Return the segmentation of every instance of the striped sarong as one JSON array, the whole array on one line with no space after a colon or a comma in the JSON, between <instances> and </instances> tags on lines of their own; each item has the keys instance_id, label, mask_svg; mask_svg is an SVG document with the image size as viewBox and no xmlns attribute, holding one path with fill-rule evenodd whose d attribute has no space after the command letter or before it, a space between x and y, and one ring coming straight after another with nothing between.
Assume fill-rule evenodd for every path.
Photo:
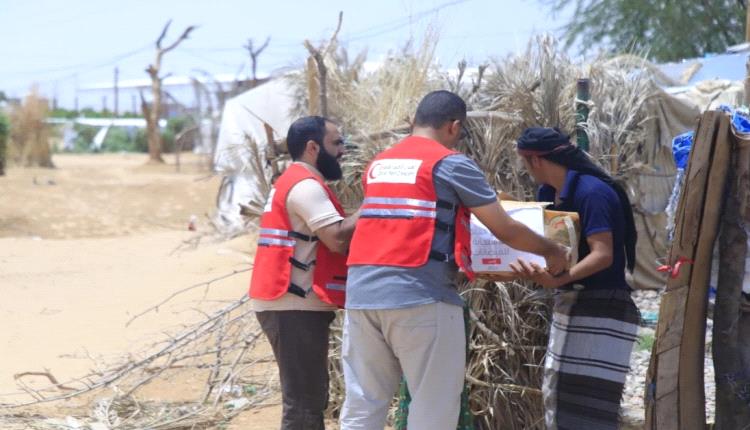
<instances>
[{"instance_id":1,"label":"striped sarong","mask_svg":"<svg viewBox=\"0 0 750 430\"><path fill-rule=\"evenodd\" d=\"M552 430L578 429L597 430L618 428L620 404L634 341L637 337L639 313L627 290L560 291L556 294L553 317L546 357L543 386L546 428Z\"/></svg>"}]
</instances>

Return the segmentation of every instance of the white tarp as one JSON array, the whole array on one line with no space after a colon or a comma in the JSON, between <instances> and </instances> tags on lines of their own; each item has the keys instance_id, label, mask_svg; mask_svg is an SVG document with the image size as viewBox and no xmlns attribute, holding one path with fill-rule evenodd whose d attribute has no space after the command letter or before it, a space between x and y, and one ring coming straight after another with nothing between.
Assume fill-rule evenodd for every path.
<instances>
[{"instance_id":1,"label":"white tarp","mask_svg":"<svg viewBox=\"0 0 750 430\"><path fill-rule=\"evenodd\" d=\"M690 86L668 88L665 90L676 98L701 111L716 109L721 105L738 106L743 104L744 94L744 86L742 81L736 81L717 79L711 80L703 81Z\"/></svg>"},{"instance_id":2,"label":"white tarp","mask_svg":"<svg viewBox=\"0 0 750 430\"><path fill-rule=\"evenodd\" d=\"M228 100L224 106L214 161L215 172L225 175L217 200L217 213L213 221L219 229L230 233L244 228L244 221L239 212L239 203L246 203L252 199L257 199L262 192L258 187L258 173L267 175L271 172L258 172L253 170L254 163L250 162L251 152L247 142L250 138L258 147L263 166L265 166L266 133L263 124L267 123L274 129L274 140L285 138L289 126L293 120L290 115L294 102L292 91L284 77L279 77Z\"/></svg>"}]
</instances>

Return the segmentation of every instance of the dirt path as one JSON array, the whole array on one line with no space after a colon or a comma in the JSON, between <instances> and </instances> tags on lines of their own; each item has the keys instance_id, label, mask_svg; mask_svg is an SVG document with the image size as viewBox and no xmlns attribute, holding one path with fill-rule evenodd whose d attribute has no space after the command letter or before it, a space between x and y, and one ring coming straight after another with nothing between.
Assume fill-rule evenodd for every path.
<instances>
[{"instance_id":1,"label":"dirt path","mask_svg":"<svg viewBox=\"0 0 750 430\"><path fill-rule=\"evenodd\" d=\"M0 180L0 287L4 297L0 302L0 343L5 351L0 358L0 404L23 398L12 376L21 372L50 370L60 381L87 373L92 365L91 358L113 359L162 338L162 332L200 318L199 312L214 309L245 294L250 274L243 273L216 283L207 291L200 289L184 295L126 327L131 317L182 288L244 268L252 259L252 239L246 236L227 242L201 245L198 249L173 252L182 242L196 235L186 229L191 215L199 216L199 230L208 230L205 214L212 211L219 178L208 178L202 160L193 155L183 155L183 172L176 173L173 165L157 166L145 165L145 155L55 155L56 169L11 169ZM191 400L202 388L205 378L199 375L185 375L178 380L150 385L143 394L146 398L169 401ZM244 413L228 428L265 430L278 427L281 406L275 405ZM43 406L25 412L61 417L90 413L84 399Z\"/></svg>"}]
</instances>

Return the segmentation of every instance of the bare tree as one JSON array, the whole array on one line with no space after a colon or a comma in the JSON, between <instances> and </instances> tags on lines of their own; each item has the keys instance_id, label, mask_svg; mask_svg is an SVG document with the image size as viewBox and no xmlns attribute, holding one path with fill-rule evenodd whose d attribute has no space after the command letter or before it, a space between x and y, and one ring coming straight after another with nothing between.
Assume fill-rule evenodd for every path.
<instances>
[{"instance_id":1,"label":"bare tree","mask_svg":"<svg viewBox=\"0 0 750 430\"><path fill-rule=\"evenodd\" d=\"M156 42L156 55L154 63L148 66L146 70L152 81L151 87L152 91L152 102L151 107L147 104L141 92L142 109L147 122L147 137L149 149L149 162L154 163L162 163L164 162L161 156L162 142L158 127L159 119L161 115L162 81L166 76L159 76L161 65L163 55L177 47L183 40L187 39L196 26L190 26L186 28L176 41L166 47L161 46L172 20L168 20Z\"/></svg>"},{"instance_id":2,"label":"bare tree","mask_svg":"<svg viewBox=\"0 0 750 430\"><path fill-rule=\"evenodd\" d=\"M325 57L330 54L336 43L336 39L341 28L343 16L343 12L339 11L338 24L332 36L327 44L319 48L313 47L309 40L304 40L304 45L311 55L308 61L308 74L311 73L310 67L314 62L317 67L317 73L318 93L320 101L319 104L319 114L323 116L328 116L327 91L327 69L325 65ZM310 94L310 98L313 99L313 94ZM310 113L313 114L312 110Z\"/></svg>"},{"instance_id":3,"label":"bare tree","mask_svg":"<svg viewBox=\"0 0 750 430\"><path fill-rule=\"evenodd\" d=\"M270 37L267 37L264 43L258 48L254 48L254 42L252 38L248 39L248 42L245 46L251 59L251 65L253 86L257 86L257 68L258 58L260 54L264 51L269 44L270 40Z\"/></svg>"}]
</instances>

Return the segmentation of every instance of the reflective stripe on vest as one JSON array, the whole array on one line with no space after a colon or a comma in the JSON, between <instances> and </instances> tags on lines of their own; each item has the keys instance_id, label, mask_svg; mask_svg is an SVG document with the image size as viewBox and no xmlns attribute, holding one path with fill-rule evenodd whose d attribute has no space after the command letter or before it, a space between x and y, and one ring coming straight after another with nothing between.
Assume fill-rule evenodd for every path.
<instances>
[{"instance_id":1,"label":"reflective stripe on vest","mask_svg":"<svg viewBox=\"0 0 750 430\"><path fill-rule=\"evenodd\" d=\"M405 206L412 206L424 208L431 208L433 209L437 207L437 203L433 201L408 198L371 197L368 197L363 200L363 205L382 205Z\"/></svg>"},{"instance_id":2,"label":"reflective stripe on vest","mask_svg":"<svg viewBox=\"0 0 750 430\"><path fill-rule=\"evenodd\" d=\"M368 197L364 199L361 212L361 217L386 218L436 218L436 209L437 205L435 201L407 198L373 197ZM414 209L415 207L421 209Z\"/></svg>"},{"instance_id":3,"label":"reflective stripe on vest","mask_svg":"<svg viewBox=\"0 0 750 430\"><path fill-rule=\"evenodd\" d=\"M258 241L258 245L267 245L265 246L274 245L292 247L297 243L293 240L287 240L275 238L260 237Z\"/></svg>"},{"instance_id":4,"label":"reflective stripe on vest","mask_svg":"<svg viewBox=\"0 0 750 430\"><path fill-rule=\"evenodd\" d=\"M261 228L259 232L260 235L271 235L276 236L289 237L290 232L286 230L275 229L267 228Z\"/></svg>"},{"instance_id":5,"label":"reflective stripe on vest","mask_svg":"<svg viewBox=\"0 0 750 430\"><path fill-rule=\"evenodd\" d=\"M426 211L410 209L403 209L363 208L361 211L361 217L403 218L436 218L436 211Z\"/></svg>"}]
</instances>

